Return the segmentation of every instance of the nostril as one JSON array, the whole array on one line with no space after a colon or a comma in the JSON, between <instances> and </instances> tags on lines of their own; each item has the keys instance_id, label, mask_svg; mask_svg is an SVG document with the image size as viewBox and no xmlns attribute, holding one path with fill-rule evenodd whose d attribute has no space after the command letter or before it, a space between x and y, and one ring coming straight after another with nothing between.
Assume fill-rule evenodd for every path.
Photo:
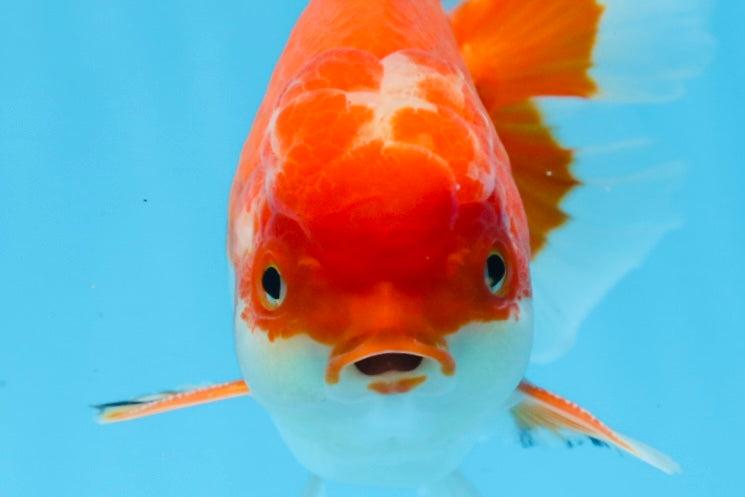
<instances>
[{"instance_id":1,"label":"nostril","mask_svg":"<svg viewBox=\"0 0 745 497\"><path fill-rule=\"evenodd\" d=\"M364 374L370 376L376 376L391 371L407 372L415 370L421 364L423 357L415 354L399 353L382 353L357 361L354 363L358 370Z\"/></svg>"}]
</instances>

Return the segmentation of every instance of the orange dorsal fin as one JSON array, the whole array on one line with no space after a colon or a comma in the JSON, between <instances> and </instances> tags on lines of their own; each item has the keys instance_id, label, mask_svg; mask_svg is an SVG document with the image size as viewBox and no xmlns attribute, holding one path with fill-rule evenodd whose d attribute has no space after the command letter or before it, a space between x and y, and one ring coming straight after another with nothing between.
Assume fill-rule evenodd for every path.
<instances>
[{"instance_id":1,"label":"orange dorsal fin","mask_svg":"<svg viewBox=\"0 0 745 497\"><path fill-rule=\"evenodd\" d=\"M589 412L576 404L526 381L522 381L518 388L523 399L510 410L520 434L520 439L524 446L530 446L536 443L538 430L571 446L585 439L591 441L593 445L616 447L669 474L680 472L680 468L672 459L652 448L618 433L604 424Z\"/></svg>"},{"instance_id":2,"label":"orange dorsal fin","mask_svg":"<svg viewBox=\"0 0 745 497\"><path fill-rule=\"evenodd\" d=\"M109 423L125 421L206 403L218 401L249 394L250 390L242 379L230 382L177 391L170 391L126 401L103 404L95 406L98 411L97 420L102 423Z\"/></svg>"},{"instance_id":3,"label":"orange dorsal fin","mask_svg":"<svg viewBox=\"0 0 745 497\"><path fill-rule=\"evenodd\" d=\"M572 151L561 146L554 138L531 99L540 96L559 96L588 97L595 93L597 87L588 72L592 64L591 56L603 8L595 0L575 0L569 6L567 0L471 0L463 3L452 14L453 28L462 53L483 103L492 120L510 158L514 177L521 194L528 219L533 255L537 254L543 246L549 232L563 224L568 218L559 205L564 196L579 183L569 169L573 156Z\"/></svg>"}]
</instances>

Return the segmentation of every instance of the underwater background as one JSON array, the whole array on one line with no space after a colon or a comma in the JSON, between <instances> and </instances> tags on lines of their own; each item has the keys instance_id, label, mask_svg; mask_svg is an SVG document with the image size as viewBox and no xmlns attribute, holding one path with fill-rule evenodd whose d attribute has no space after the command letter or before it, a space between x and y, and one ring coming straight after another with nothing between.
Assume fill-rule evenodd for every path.
<instances>
[{"instance_id":1,"label":"underwater background","mask_svg":"<svg viewBox=\"0 0 745 497\"><path fill-rule=\"evenodd\" d=\"M282 443L265 411L248 397L115 425L97 425L91 405L178 387L231 380L240 376L233 348L231 291L225 249L227 198L238 156L273 67L305 1L26 1L0 1L0 497L71 496L231 496L299 496L307 476ZM671 477L615 451L591 448L524 449L495 440L475 447L462 469L485 497L557 495L592 496L745 496L743 476L745 413L745 162L742 149L745 126L745 2L722 0L712 6L708 25L717 45L703 75L686 83L686 95L673 102L647 106L601 107L596 117L608 114L609 140L651 136L650 164L679 158L688 168L677 194L683 224L664 238L646 260L607 295L583 324L576 346L559 361L529 369L529 379L579 403L618 430L667 452L682 465L684 473ZM378 490L331 484L329 497L382 495ZM574 122L573 136L599 133ZM385 495L413 495L412 491L391 491Z\"/></svg>"}]
</instances>

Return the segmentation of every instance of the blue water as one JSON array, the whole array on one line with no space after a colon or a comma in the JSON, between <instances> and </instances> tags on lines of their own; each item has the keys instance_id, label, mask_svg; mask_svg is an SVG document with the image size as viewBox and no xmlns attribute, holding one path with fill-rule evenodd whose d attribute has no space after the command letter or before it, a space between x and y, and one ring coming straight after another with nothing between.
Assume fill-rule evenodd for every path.
<instances>
[{"instance_id":1,"label":"blue water","mask_svg":"<svg viewBox=\"0 0 745 497\"><path fill-rule=\"evenodd\" d=\"M120 425L98 426L88 405L178 386L239 378L231 336L231 301L224 241L227 196L237 158L273 66L304 2L285 0L273 2L151 2L139 1L1 2L0 7L0 493L3 497L56 496L298 496L306 475L280 441L265 412L247 397ZM673 103L621 111L615 126L643 126L665 153L685 160L689 171L679 195L685 223L661 242L642 266L628 275L586 319L577 346L558 363L530 369L531 379L576 400L624 432L666 451L680 461L685 473L670 477L607 449L531 450L491 443L476 447L462 468L486 497L556 495L593 496L733 496L745 494L742 476L745 361L745 282L743 266L745 239L742 148L745 72L742 2L721 1L712 11L710 27L719 45L704 75L688 83L685 97ZM335 485L332 495L370 496L372 491Z\"/></svg>"}]
</instances>

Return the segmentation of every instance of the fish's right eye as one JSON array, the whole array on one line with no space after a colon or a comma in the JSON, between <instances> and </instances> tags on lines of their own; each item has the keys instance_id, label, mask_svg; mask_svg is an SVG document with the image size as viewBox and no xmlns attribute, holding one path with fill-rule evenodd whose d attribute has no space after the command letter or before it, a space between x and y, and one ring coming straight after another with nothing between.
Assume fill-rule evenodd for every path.
<instances>
[{"instance_id":1,"label":"fish's right eye","mask_svg":"<svg viewBox=\"0 0 745 497\"><path fill-rule=\"evenodd\" d=\"M264 294L262 302L268 310L273 310L278 308L284 300L286 293L286 285L278 269L275 265L269 265L264 271L261 280L262 287Z\"/></svg>"},{"instance_id":2,"label":"fish's right eye","mask_svg":"<svg viewBox=\"0 0 745 497\"><path fill-rule=\"evenodd\" d=\"M496 251L492 251L487 258L485 266L484 278L487 286L491 292L495 294L499 292L504 282L507 271L505 261L502 255Z\"/></svg>"}]
</instances>

